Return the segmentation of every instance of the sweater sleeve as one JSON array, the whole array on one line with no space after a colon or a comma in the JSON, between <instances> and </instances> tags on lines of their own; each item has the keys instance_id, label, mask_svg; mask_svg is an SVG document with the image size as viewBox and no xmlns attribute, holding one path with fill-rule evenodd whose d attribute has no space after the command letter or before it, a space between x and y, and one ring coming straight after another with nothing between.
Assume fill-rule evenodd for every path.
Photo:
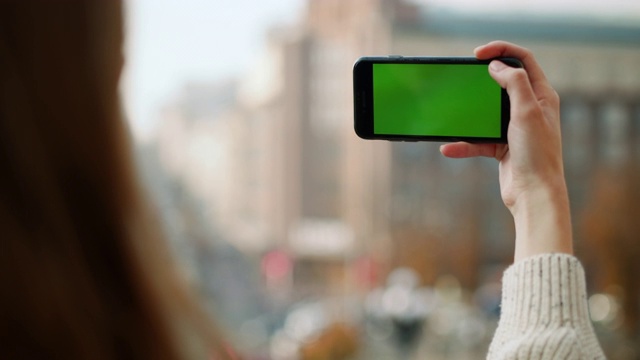
<instances>
[{"instance_id":1,"label":"sweater sleeve","mask_svg":"<svg viewBox=\"0 0 640 360\"><path fill-rule=\"evenodd\" d=\"M506 270L503 277L502 304L501 317L488 352L487 359L605 359L591 323L588 311L585 278L584 271L578 259L568 254L542 254L525 259L514 264Z\"/></svg>"}]
</instances>

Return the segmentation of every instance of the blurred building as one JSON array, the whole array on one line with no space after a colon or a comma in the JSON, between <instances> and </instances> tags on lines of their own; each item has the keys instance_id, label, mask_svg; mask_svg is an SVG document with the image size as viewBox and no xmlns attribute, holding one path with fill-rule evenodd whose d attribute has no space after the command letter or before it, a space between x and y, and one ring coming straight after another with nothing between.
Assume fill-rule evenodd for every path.
<instances>
[{"instance_id":1,"label":"blurred building","mask_svg":"<svg viewBox=\"0 0 640 360\"><path fill-rule=\"evenodd\" d=\"M547 17L528 15L474 17L463 13L444 12L429 6L429 2L375 1L310 1L307 22L307 35L311 54L322 53L309 61L310 67L305 75L311 88L323 88L320 94L309 94L308 105L325 116L326 124L338 123L336 136L342 139L335 161L341 163L341 216L354 232L357 251L370 254L388 263L409 265L421 271L424 281L431 283L441 274L452 273L468 288L475 288L493 264L502 265L510 263L513 251L511 220L500 199L497 183L497 166L494 161L479 159L461 161L445 159L438 153L438 144L412 144L364 141L356 138L352 129L351 95L335 89L351 87L350 69L356 58L363 55L470 55L475 46L494 39L510 40L532 49L554 87L561 94L568 181L577 221L588 200L589 176L602 167L612 172L631 164L639 164L638 147L640 140L640 72L634 70L634 64L640 63L640 25L623 21L596 21L588 18L567 16L560 21ZM590 251L579 244L586 235L576 226L579 251ZM325 102L332 104L330 110L324 107Z\"/></svg>"},{"instance_id":2,"label":"blurred building","mask_svg":"<svg viewBox=\"0 0 640 360\"><path fill-rule=\"evenodd\" d=\"M355 293L360 283L351 265L363 259L380 266L379 271L402 265L417 269L424 283L431 284L440 276L452 273L464 287L472 290L512 260L514 237L511 218L500 199L495 161L488 159L452 160L441 157L437 144L366 141L357 138L353 131L351 67L357 58L366 55L471 55L474 47L497 38L522 44L533 51L561 98L567 175L571 193L579 255L588 259L590 248L580 245L589 235L580 225L585 206L598 207L589 196L595 172L606 171L615 178L623 169L640 164L640 70L640 25L575 17L556 19L526 14L475 17L462 13L444 12L424 1L378 0L308 0L306 16L295 26L274 29L268 36L265 53L241 83L187 90L181 100L164 111L165 122L158 139L166 153L163 158L169 168L183 175L190 188L210 205L210 218L231 243L253 255L276 249L287 253L295 261L290 285L296 296Z\"/></svg>"}]
</instances>

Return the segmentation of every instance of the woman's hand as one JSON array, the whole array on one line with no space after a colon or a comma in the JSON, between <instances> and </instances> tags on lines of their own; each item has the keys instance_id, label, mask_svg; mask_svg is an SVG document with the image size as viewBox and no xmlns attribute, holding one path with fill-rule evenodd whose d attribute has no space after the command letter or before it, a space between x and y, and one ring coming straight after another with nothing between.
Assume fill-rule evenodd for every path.
<instances>
[{"instance_id":1,"label":"woman's hand","mask_svg":"<svg viewBox=\"0 0 640 360\"><path fill-rule=\"evenodd\" d=\"M479 156L494 157L500 162L499 175L502 199L514 217L516 228L516 260L540 253L557 252L572 253L571 225L568 198L563 167L559 111L559 97L548 82L543 72L530 51L521 47L505 42L497 41L475 48L475 56L480 59L488 59L498 57L514 57L522 61L524 68L512 68L497 60L492 62L489 67L490 75L508 92L511 103L510 121L507 138L509 144L472 144L460 142L443 145L440 150L444 156L455 158L462 158Z\"/></svg>"}]
</instances>

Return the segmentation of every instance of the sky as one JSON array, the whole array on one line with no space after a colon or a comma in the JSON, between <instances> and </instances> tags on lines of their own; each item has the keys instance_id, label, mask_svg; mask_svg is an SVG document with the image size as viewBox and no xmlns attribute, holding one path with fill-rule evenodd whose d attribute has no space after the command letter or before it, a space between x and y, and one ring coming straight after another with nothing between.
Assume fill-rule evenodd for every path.
<instances>
[{"instance_id":1,"label":"sky","mask_svg":"<svg viewBox=\"0 0 640 360\"><path fill-rule=\"evenodd\" d=\"M211 82L242 76L261 54L266 30L275 25L285 23L293 23L302 16L306 0L128 0L126 4L126 37L125 52L126 62L122 84L125 112L129 119L135 138L144 141L152 134L159 108L177 94L184 85L190 82ZM460 12L476 14L504 12L562 16L596 17L617 22L640 22L640 1L636 0L422 0L409 0L418 3Z\"/></svg>"},{"instance_id":2,"label":"sky","mask_svg":"<svg viewBox=\"0 0 640 360\"><path fill-rule=\"evenodd\" d=\"M275 24L292 23L298 19L304 8L303 0L128 0L126 4L126 32L125 55L126 60L122 84L125 111L137 140L148 138L154 127L158 109L178 93L183 86L190 82L211 82L242 75L261 53L266 30Z\"/></svg>"}]
</instances>

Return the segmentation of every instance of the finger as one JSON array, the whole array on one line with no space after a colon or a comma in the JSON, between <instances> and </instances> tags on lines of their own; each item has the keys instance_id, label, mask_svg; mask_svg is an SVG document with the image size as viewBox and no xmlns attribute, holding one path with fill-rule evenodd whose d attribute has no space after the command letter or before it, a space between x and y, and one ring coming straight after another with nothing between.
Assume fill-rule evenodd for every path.
<instances>
[{"instance_id":1,"label":"finger","mask_svg":"<svg viewBox=\"0 0 640 360\"><path fill-rule=\"evenodd\" d=\"M497 157L497 144L474 144L463 142L457 142L455 143L451 143L445 144L440 147L440 152L445 156L451 158L459 158L482 157Z\"/></svg>"},{"instance_id":2,"label":"finger","mask_svg":"<svg viewBox=\"0 0 640 360\"><path fill-rule=\"evenodd\" d=\"M490 75L492 76L501 87L505 88L509 96L511 103L511 108L514 109L528 110L530 104L537 104L535 95L531 85L529 75L524 69L518 68L513 68L506 65L500 61L495 60L490 63L489 68Z\"/></svg>"},{"instance_id":3,"label":"finger","mask_svg":"<svg viewBox=\"0 0 640 360\"><path fill-rule=\"evenodd\" d=\"M531 52L527 49L511 43L503 41L494 41L475 49L475 54L478 59L489 59L499 57L513 57L518 59L522 62L525 69L529 75L532 87L538 98L545 97L551 88L543 71Z\"/></svg>"}]
</instances>

